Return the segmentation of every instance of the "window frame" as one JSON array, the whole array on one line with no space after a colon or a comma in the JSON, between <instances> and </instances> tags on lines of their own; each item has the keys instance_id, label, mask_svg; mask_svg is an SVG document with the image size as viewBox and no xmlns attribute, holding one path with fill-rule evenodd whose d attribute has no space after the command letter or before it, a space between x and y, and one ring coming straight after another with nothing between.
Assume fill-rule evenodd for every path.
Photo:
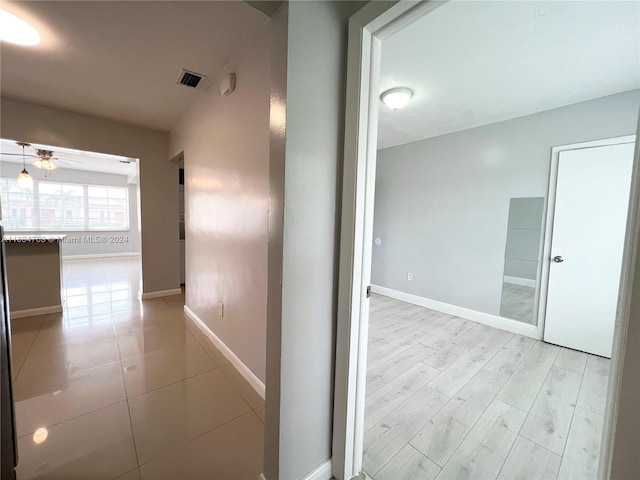
<instances>
[{"instance_id":1,"label":"window frame","mask_svg":"<svg viewBox=\"0 0 640 480\"><path fill-rule=\"evenodd\" d=\"M12 192L10 188L10 182L16 182L13 177L0 177L0 188L2 195L7 200L6 205L2 205L4 229L8 232L106 232L127 232L131 230L130 217L129 190L127 186L109 185L59 181L33 180L33 188L27 191ZM124 198L116 197L112 200L124 201L124 219L120 225L92 226L89 214L90 210L90 200L98 198L106 201L106 208L99 209L106 212L107 222L113 221L116 217L109 204L111 199L110 190L118 190L124 192ZM49 227L42 226L41 201L45 196L49 197L54 195L40 192L40 184L60 185L60 206L53 208L59 208L62 213L58 221L62 224ZM76 196L82 200L81 206L83 213L82 226L65 226L66 219L64 196L64 186L82 187L82 196ZM28 218L32 226L22 226L14 227L8 223L14 218L10 214L12 209L19 213L21 209L32 210L33 215ZM10 196L20 193L32 194L33 198L30 206L26 206L14 204L10 201ZM93 197L88 194L91 187L106 189L106 197ZM22 219L19 214L15 218ZM122 207L116 210L121 211Z\"/></svg>"}]
</instances>

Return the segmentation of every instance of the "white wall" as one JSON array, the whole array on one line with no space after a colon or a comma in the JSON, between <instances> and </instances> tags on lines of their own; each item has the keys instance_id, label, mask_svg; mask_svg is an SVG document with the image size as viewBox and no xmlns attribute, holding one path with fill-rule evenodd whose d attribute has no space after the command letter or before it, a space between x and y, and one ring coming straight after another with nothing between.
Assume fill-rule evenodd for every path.
<instances>
[{"instance_id":1,"label":"white wall","mask_svg":"<svg viewBox=\"0 0 640 480\"><path fill-rule=\"evenodd\" d=\"M65 257L96 255L139 254L138 205L137 184L128 184L128 176L98 172L61 168L57 169L45 178L43 170L32 167L27 167L30 174L35 180L44 180L86 184L127 187L129 198L129 230L123 231L66 231L62 232L44 231L38 231L37 234L54 233L67 235L61 245L61 254ZM14 178L22 171L22 164L7 162L0 162L0 176ZM83 241L87 236L105 238L107 243L93 243ZM12 234L33 234L33 231L11 231ZM112 236L126 241L108 241Z\"/></svg>"},{"instance_id":2,"label":"white wall","mask_svg":"<svg viewBox=\"0 0 640 480\"><path fill-rule=\"evenodd\" d=\"M381 238L383 244L373 247L372 283L378 285L491 314L499 314L509 206L511 197L547 197L551 147L611 137L634 134L640 101L640 91L635 90L515 119L378 151L374 229L374 238ZM414 274L413 283L406 280L407 271Z\"/></svg>"},{"instance_id":3,"label":"white wall","mask_svg":"<svg viewBox=\"0 0 640 480\"><path fill-rule=\"evenodd\" d=\"M0 112L2 120L0 127L0 138L10 139L93 152L119 155L139 159L140 181L141 243L143 291L147 293L179 288L178 191L176 187L178 172L177 164L169 161L167 133L126 124L102 118L45 106L10 98L2 97L0 101Z\"/></svg>"},{"instance_id":4,"label":"white wall","mask_svg":"<svg viewBox=\"0 0 640 480\"><path fill-rule=\"evenodd\" d=\"M184 151L185 184L186 304L235 354L264 383L265 377L267 267L267 239L269 144L269 91L270 51L269 28L266 24L224 71L236 73L236 90L228 97L220 97L218 81L205 93L170 134L171 157ZM218 316L218 304L224 303L224 318ZM178 179L176 174L174 189L178 191Z\"/></svg>"}]
</instances>

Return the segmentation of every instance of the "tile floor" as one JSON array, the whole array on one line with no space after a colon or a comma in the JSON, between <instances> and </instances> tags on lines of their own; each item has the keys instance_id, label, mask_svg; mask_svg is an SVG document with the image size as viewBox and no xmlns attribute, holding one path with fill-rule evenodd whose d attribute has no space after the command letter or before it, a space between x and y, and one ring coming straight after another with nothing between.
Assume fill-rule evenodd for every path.
<instances>
[{"instance_id":1,"label":"tile floor","mask_svg":"<svg viewBox=\"0 0 640 480\"><path fill-rule=\"evenodd\" d=\"M609 360L519 336L435 311L376 295L371 300L365 429L364 470L374 480L403 480L454 479L458 480L521 479L596 480L608 376Z\"/></svg>"},{"instance_id":2,"label":"tile floor","mask_svg":"<svg viewBox=\"0 0 640 480\"><path fill-rule=\"evenodd\" d=\"M139 260L135 259L66 261L63 268L65 305L63 313L14 320L12 333L14 376L19 452L18 479L72 479L181 480L211 479L256 480L262 469L264 405L262 400L200 331L183 313L184 295L139 301Z\"/></svg>"}]
</instances>

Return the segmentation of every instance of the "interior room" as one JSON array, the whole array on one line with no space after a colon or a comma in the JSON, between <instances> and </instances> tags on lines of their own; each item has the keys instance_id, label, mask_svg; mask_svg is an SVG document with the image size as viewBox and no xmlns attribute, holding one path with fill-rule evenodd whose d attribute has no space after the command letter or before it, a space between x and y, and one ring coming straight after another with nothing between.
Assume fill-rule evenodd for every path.
<instances>
[{"instance_id":1,"label":"interior room","mask_svg":"<svg viewBox=\"0 0 640 480\"><path fill-rule=\"evenodd\" d=\"M135 282L127 287L127 296L141 296L141 288L138 168L137 159L2 139L0 143L0 176L2 183L2 216L5 233L16 240L8 248L8 275L11 311L12 318L16 318L62 312L63 308L78 307L80 298L70 298L77 290L73 280L73 272L78 271L104 278L114 264L126 265ZM31 262L37 265L41 259L33 254L32 258L23 249L36 249L32 242L56 238L55 243L59 253L53 268L32 268ZM96 306L89 287L84 293L85 308ZM97 287L101 292L110 290L111 286L107 283ZM33 287L40 283L38 295L34 295ZM51 275L53 281L44 279L42 275Z\"/></svg>"},{"instance_id":2,"label":"interior room","mask_svg":"<svg viewBox=\"0 0 640 480\"><path fill-rule=\"evenodd\" d=\"M637 3L613 2L449 2L435 9L382 41L373 236L363 467L375 480L402 478L523 478L596 479L620 280L640 93L640 42Z\"/></svg>"}]
</instances>

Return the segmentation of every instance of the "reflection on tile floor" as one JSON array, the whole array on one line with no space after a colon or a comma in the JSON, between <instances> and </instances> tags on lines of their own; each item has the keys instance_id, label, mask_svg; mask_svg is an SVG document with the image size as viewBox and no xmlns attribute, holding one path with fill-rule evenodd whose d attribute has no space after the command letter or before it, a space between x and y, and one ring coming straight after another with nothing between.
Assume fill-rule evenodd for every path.
<instances>
[{"instance_id":1,"label":"reflection on tile floor","mask_svg":"<svg viewBox=\"0 0 640 480\"><path fill-rule=\"evenodd\" d=\"M18 479L134 479L139 480L256 479L262 470L264 402L201 332L183 313L184 295L139 301L139 259L65 261L63 271L64 313L14 320L12 333L14 376L19 452Z\"/></svg>"}]
</instances>

